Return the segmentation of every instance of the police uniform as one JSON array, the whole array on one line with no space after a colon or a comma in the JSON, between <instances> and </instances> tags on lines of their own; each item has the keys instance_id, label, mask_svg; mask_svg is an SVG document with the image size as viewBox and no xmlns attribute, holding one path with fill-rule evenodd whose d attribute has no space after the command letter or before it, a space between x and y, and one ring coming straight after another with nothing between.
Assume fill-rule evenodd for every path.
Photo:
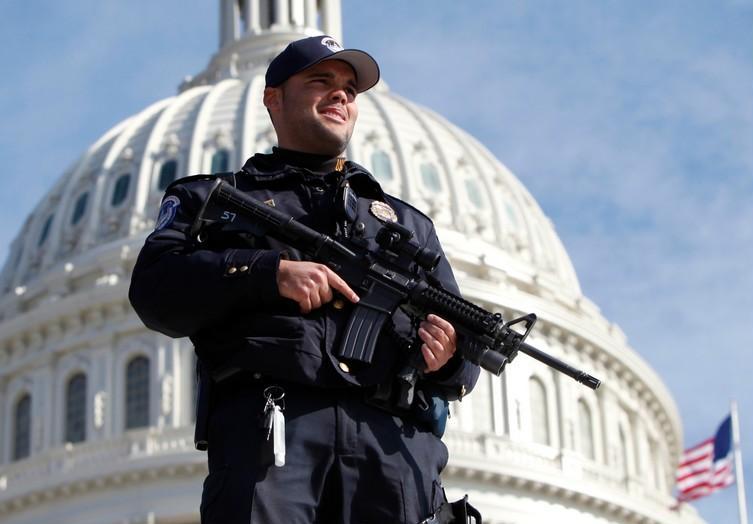
<instances>
[{"instance_id":1,"label":"police uniform","mask_svg":"<svg viewBox=\"0 0 753 524\"><path fill-rule=\"evenodd\" d=\"M129 298L145 325L172 337L191 337L203 373L211 387L206 425L209 472L204 484L201 506L202 524L269 523L417 523L431 517L445 500L439 476L447 461L447 449L437 435L443 406L473 388L480 369L455 355L436 372L426 374L419 383L424 405L440 410L395 410L387 403L374 401L406 362L405 338L413 332L410 319L398 310L387 328L381 331L371 363L338 359L337 347L354 305L339 297L303 315L297 303L281 296L276 282L280 259L302 260L300 252L242 224L229 209L213 222L202 221L216 176L197 176L178 180L167 189L154 232L147 239L134 268ZM255 154L238 173L223 176L229 184L319 232L339 238L359 237L360 244L378 250L375 236L385 220L394 220L412 232L418 245L442 253L431 219L402 201L384 193L373 177L358 164L321 156L276 149L270 155ZM365 51L343 49L330 36L316 36L293 42L271 62L265 78L269 87L281 86L289 77L324 60L340 59L353 67L356 92L364 92L379 80L378 65ZM284 466L270 453L270 390L285 419L285 433L274 442L285 444ZM453 293L459 292L449 265L443 258L430 277ZM406 268L427 277L419 267Z\"/></svg>"},{"instance_id":2,"label":"police uniform","mask_svg":"<svg viewBox=\"0 0 753 524\"><path fill-rule=\"evenodd\" d=\"M359 366L340 362L334 353L352 305L338 298L307 314L301 314L296 303L279 295L275 275L281 256L298 261L301 253L272 239L252 235L226 225L191 236L192 227L212 185L211 177L192 177L176 182L166 192L156 230L148 237L134 269L129 299L146 326L173 337L190 336L201 362L214 377L209 432L209 474L205 483L201 510L203 523L266 522L417 522L431 514L444 499L439 476L447 461L447 449L427 426L408 414L400 416L369 405L367 397L375 386L392 380L403 355L390 336L381 335L372 364ZM255 155L229 181L252 197L262 200L322 233L337 235L349 228L371 242L382 223L372 210L373 201L387 203L400 223L413 231L418 244L441 250L430 220L412 207L386 194L364 168L347 161L341 171L330 170L331 164L320 157L276 150L272 155ZM283 468L269 465L262 452L266 435L259 421L265 405L264 390L271 385L283 387L287 458ZM425 377L451 399L474 387L479 368L455 356L439 371ZM345 181L358 196L358 215L348 224L341 218L339 192ZM433 275L449 290L458 293L450 267L443 258ZM408 318L396 314L394 330L408 334Z\"/></svg>"}]
</instances>

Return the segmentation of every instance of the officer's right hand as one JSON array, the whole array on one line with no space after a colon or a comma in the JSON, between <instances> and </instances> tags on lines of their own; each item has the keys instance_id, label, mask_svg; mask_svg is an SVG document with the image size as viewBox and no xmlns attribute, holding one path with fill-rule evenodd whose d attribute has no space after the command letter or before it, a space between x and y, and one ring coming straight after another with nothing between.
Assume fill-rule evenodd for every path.
<instances>
[{"instance_id":1,"label":"officer's right hand","mask_svg":"<svg viewBox=\"0 0 753 524\"><path fill-rule=\"evenodd\" d=\"M326 266L315 262L280 260L277 276L278 289L281 296L293 300L299 304L302 313L306 314L332 300L333 296L333 290L339 292L346 298L354 303L358 302L359 297L342 278Z\"/></svg>"}]
</instances>

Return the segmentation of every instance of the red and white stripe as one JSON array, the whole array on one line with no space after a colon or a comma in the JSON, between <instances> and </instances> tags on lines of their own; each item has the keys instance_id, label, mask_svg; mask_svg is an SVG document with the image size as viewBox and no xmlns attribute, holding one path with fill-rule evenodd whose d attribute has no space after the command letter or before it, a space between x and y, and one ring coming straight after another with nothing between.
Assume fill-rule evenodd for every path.
<instances>
[{"instance_id":1,"label":"red and white stripe","mask_svg":"<svg viewBox=\"0 0 753 524\"><path fill-rule=\"evenodd\" d=\"M731 485L734 481L734 476L732 470L732 454L713 462L714 450L714 439L711 438L685 451L678 467L677 477L678 501L691 501L710 494L717 490Z\"/></svg>"}]
</instances>

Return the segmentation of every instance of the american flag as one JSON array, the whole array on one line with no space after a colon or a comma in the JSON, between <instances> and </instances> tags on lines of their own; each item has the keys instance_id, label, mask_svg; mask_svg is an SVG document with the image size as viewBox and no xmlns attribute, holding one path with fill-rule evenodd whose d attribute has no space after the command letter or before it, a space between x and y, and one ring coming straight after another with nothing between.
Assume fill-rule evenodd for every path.
<instances>
[{"instance_id":1,"label":"american flag","mask_svg":"<svg viewBox=\"0 0 753 524\"><path fill-rule=\"evenodd\" d=\"M734 482L733 467L731 416L728 416L720 425L714 437L708 439L684 451L677 472L678 501L682 502L695 500L728 486Z\"/></svg>"}]
</instances>

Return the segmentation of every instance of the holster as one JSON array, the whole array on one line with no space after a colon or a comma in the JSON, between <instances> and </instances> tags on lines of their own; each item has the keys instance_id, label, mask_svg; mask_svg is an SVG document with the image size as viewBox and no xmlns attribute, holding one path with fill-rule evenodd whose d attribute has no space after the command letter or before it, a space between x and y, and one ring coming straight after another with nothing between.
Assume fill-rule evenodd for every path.
<instances>
[{"instance_id":1,"label":"holster","mask_svg":"<svg viewBox=\"0 0 753 524\"><path fill-rule=\"evenodd\" d=\"M196 449L202 451L207 451L209 444L209 425L212 379L210 374L197 358L196 367L196 379L197 383L196 388L196 414L194 440Z\"/></svg>"},{"instance_id":2,"label":"holster","mask_svg":"<svg viewBox=\"0 0 753 524\"><path fill-rule=\"evenodd\" d=\"M479 511L468 503L468 494L461 499L451 503L446 501L436 510L434 514L417 524L482 524L482 519Z\"/></svg>"}]
</instances>

